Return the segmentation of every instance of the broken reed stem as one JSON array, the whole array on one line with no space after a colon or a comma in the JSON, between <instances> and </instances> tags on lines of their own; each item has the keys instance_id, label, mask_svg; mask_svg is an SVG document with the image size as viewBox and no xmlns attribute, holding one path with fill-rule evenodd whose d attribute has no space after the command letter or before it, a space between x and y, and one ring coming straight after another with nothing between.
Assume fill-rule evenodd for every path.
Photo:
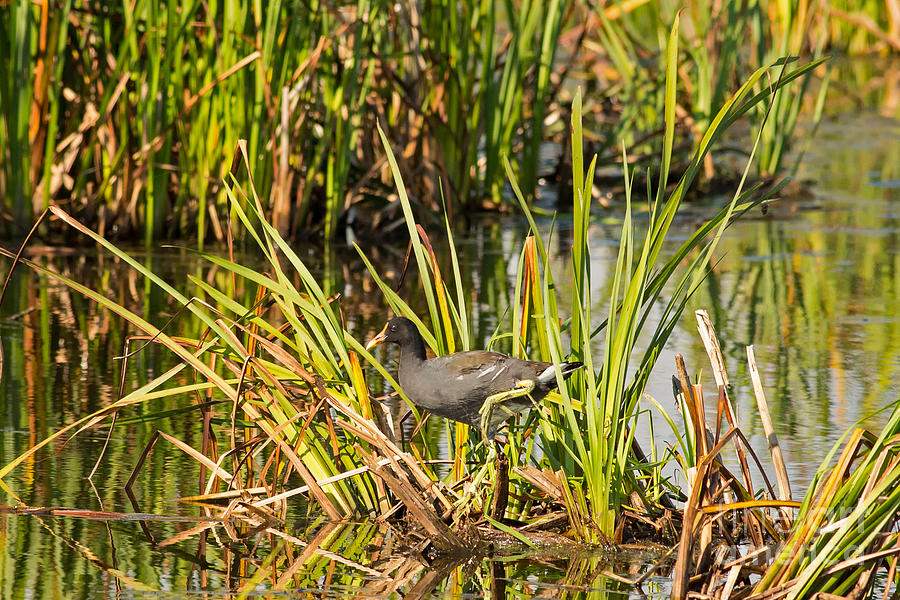
<instances>
[{"instance_id":1,"label":"broken reed stem","mask_svg":"<svg viewBox=\"0 0 900 600\"><path fill-rule=\"evenodd\" d=\"M730 384L720 344L714 327L708 313L704 310L696 310L695 315L698 326L698 331L707 354L721 398L724 392L725 399L720 408L724 408L725 415L732 426L736 426L737 422L727 391ZM718 414L716 428L718 432L721 415Z\"/></svg>"},{"instance_id":2,"label":"broken reed stem","mask_svg":"<svg viewBox=\"0 0 900 600\"><path fill-rule=\"evenodd\" d=\"M746 347L748 366L756 399L768 446L771 453L775 470L780 500L791 500L791 494L790 485L781 449L776 435L765 395L757 367L753 347L750 345ZM793 516L789 508L780 509L788 528L793 520Z\"/></svg>"},{"instance_id":3,"label":"broken reed stem","mask_svg":"<svg viewBox=\"0 0 900 600\"><path fill-rule=\"evenodd\" d=\"M708 313L704 310L698 310L694 312L698 325L698 331L710 361L717 386L723 386L727 387L730 385L723 357L718 339L713 325Z\"/></svg>"},{"instance_id":4,"label":"broken reed stem","mask_svg":"<svg viewBox=\"0 0 900 600\"><path fill-rule=\"evenodd\" d=\"M696 454L698 460L708 452L708 446L705 433L706 433L704 408L702 401L697 401L685 364L683 356L678 354L675 358L678 379L687 409L692 423L692 427L695 433Z\"/></svg>"},{"instance_id":5,"label":"broken reed stem","mask_svg":"<svg viewBox=\"0 0 900 600\"><path fill-rule=\"evenodd\" d=\"M716 419L716 434L714 440L718 443L723 414L732 428L738 427L737 419L728 393L729 381L725 365L725 361L715 328L707 312L703 310L696 310L695 315L698 326L698 331L707 353L718 388L718 401ZM736 439L734 445L744 479L744 484L749 491L753 487L744 446ZM758 524L745 514L745 521L756 544L762 544L762 537Z\"/></svg>"}]
</instances>

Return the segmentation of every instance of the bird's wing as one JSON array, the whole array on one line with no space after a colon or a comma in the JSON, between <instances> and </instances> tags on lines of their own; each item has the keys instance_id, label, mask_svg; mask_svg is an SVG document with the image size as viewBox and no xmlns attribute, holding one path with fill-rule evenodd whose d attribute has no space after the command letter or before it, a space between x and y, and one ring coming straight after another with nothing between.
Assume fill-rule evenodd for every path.
<instances>
[{"instance_id":1,"label":"bird's wing","mask_svg":"<svg viewBox=\"0 0 900 600\"><path fill-rule=\"evenodd\" d=\"M465 377L474 376L478 378L487 378L491 379L501 375L508 369L508 356L494 352L480 351L467 351L441 357L443 364L458 377Z\"/></svg>"}]
</instances>

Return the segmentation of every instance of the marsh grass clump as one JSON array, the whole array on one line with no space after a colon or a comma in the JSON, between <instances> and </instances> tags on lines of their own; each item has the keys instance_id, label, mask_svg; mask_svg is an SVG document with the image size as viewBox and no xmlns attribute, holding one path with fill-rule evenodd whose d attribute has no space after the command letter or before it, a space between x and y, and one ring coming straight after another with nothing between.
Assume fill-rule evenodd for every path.
<instances>
[{"instance_id":1,"label":"marsh grass clump","mask_svg":"<svg viewBox=\"0 0 900 600\"><path fill-rule=\"evenodd\" d=\"M679 69L673 172L687 168L713 119L734 87L781 56L817 56L823 52L866 54L898 50L894 0L814 3L697 1L688 4L649 0L618 3L591 3L578 0L498 2L436 0L425 5L371 0L336 2L282 0L251 4L228 0L116 3L58 0L41 4L14 2L0 4L0 38L7 49L0 106L0 197L6 234L23 235L37 213L55 203L107 238L155 240L195 237L199 248L208 240L224 241L228 194L223 180L232 148L243 138L262 207L282 237L311 234L340 238L346 223L357 223L364 234L391 210L376 125L380 122L395 145L413 197L425 209L439 212L442 180L451 214L485 208L518 211L517 203L504 192L506 154L530 203L536 196L539 177L557 178L568 189L567 114L576 84L587 90L588 142L599 150L599 165L615 166L623 141L639 174L649 167L655 174L665 131L666 60L658 50L678 14L684 24L679 34L691 61ZM777 118L766 123L754 175L765 178L791 172L788 151L805 96L795 88L775 100ZM705 153L701 179L733 181L728 143ZM798 87L812 89L815 78L807 72ZM822 84L814 101L820 110L828 86ZM769 83L758 80L754 91L761 92Z\"/></svg>"},{"instance_id":2,"label":"marsh grass clump","mask_svg":"<svg viewBox=\"0 0 900 600\"><path fill-rule=\"evenodd\" d=\"M718 401L715 415L706 414L703 385L692 382L680 354L677 358L677 399L685 429L673 454L686 478L688 494L680 511L681 536L673 548L674 564L657 564L651 571L670 569L673 580L671 598L678 600L699 596L717 599L815 598L820 594L862 598L870 594L882 580L885 591L897 583L897 564L900 557L897 502L900 489L900 449L895 445L900 435L900 402L888 407L891 415L880 433L857 428L847 433L823 460L802 502L794 500L752 346L746 347L748 368L774 471L774 484L747 440L731 403L732 389L713 324L705 311L696 311L698 330L710 360ZM756 483L751 475L751 463L763 479ZM647 397L648 401L659 407L657 400ZM724 451L734 448L729 458Z\"/></svg>"},{"instance_id":3,"label":"marsh grass clump","mask_svg":"<svg viewBox=\"0 0 900 600\"><path fill-rule=\"evenodd\" d=\"M0 195L3 207L23 233L38 211L65 200L71 213L108 238L153 240L195 236L201 248L207 237L222 240L228 194L221 175L231 149L243 138L261 202L276 229L285 236L311 232L332 240L349 208L371 197L384 156L378 152L376 121L387 122L393 138L407 147L402 160L421 166L415 179L417 195L429 196L440 173L462 208L502 203L500 153L509 152L530 181L534 181L547 103L554 93L554 59L567 10L566 2L435 2L424 10L417 3L284 1L247 4L233 0L113 4L70 0L36 5L13 3L0 5L0 38L8 49L0 111ZM476 167L480 149L488 154L483 168Z\"/></svg>"},{"instance_id":4,"label":"marsh grass clump","mask_svg":"<svg viewBox=\"0 0 900 600\"><path fill-rule=\"evenodd\" d=\"M375 420L382 408L371 401L359 358L366 359L391 382L391 376L344 326L336 297L330 297L274 226L263 218L263 204L251 179L246 191L234 184L240 168L250 169L248 145L240 143L226 185L231 213L244 234L267 260L263 273L214 254L200 254L213 266L230 274L221 288L192 275L193 295L189 298L57 206L50 213L124 261L173 298L207 328L196 340L177 337L150 323L100 293L27 262L33 269L62 281L123 318L143 336L143 342L165 346L182 361L180 365L96 413L83 418L32 449L29 456L54 439L107 417L125 406L149 402L161 396L199 395L208 402L231 403L228 432L204 437L204 448L190 450L208 471L207 493L222 488L280 490L295 474L311 498L330 518L382 514L423 495L428 500L416 508L430 527L451 539L436 517L457 505L452 495L466 475L466 457L478 452L461 424L453 431L454 466L445 485L431 485L435 477L427 463L405 454ZM586 364L585 377L575 376L550 405L549 421L558 425L541 427L528 440L515 438L529 429L511 435L526 452L509 457L512 471L527 466L538 437L548 466L556 476L579 536L587 541L614 536L615 514L625 496L609 494L638 484L629 461L635 402L659 346L673 326L718 236L732 215L762 201L740 192L655 275L650 275L669 224L696 170L687 173L666 199L667 182L663 176L651 203L655 207L643 247L635 248L630 209L626 214L615 287L610 291L614 311L603 325L595 328L587 300L591 167L584 173L579 96L573 108L573 161L576 185L573 207L575 223L575 294L568 327L575 355ZM449 220L445 226L454 268L454 288L442 274L425 230L417 223L397 164L384 132L379 132L397 187L432 328L424 326L409 306L383 282L366 258L374 278L394 312L416 319L427 345L438 355L469 346L467 297L462 288ZM548 362L559 363L562 331L544 244L508 162L506 166L516 197L532 224L532 234L522 247L512 325L513 355L531 353ZM703 249L681 280L637 377L628 388L623 369L647 312L678 264L695 249ZM750 94L750 81L725 105L694 162L697 166L721 130L767 96ZM674 115L677 21L668 51L669 90L666 115ZM202 383L168 387L171 377L188 367ZM591 356L590 340L605 331L610 331L604 357ZM577 432L597 432L599 422L614 427L610 436L583 439ZM668 166L675 134L672 117L661 164ZM526 517L532 503L525 501L508 508L514 516ZM808 64L778 81L781 86L814 66ZM649 502L660 499L660 491L644 492ZM25 459L24 455L3 469L3 475ZM212 440L228 440L228 449L219 449ZM618 404L627 388L627 405ZM258 466L253 458L270 457ZM602 403L585 402L586 398L600 398Z\"/></svg>"}]
</instances>

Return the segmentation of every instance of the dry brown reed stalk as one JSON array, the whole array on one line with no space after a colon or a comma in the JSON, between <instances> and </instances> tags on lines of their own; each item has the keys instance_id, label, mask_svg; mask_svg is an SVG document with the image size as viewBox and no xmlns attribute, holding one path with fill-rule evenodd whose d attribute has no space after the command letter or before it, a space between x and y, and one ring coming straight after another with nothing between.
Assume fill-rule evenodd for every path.
<instances>
[{"instance_id":1,"label":"dry brown reed stalk","mask_svg":"<svg viewBox=\"0 0 900 600\"><path fill-rule=\"evenodd\" d=\"M716 370L724 364L711 322L705 313L697 311L698 324L719 385L719 419L729 417L730 429L704 450L703 431L694 430L697 452L695 472L689 474L690 495L684 506L683 527L673 574L672 598L682 600L687 598L761 600L824 598L831 600L857 600L870 593L877 578L887 576L883 600L888 599L891 583L897 584L897 565L900 560L900 535L897 530L900 513L900 409L896 405L880 435L858 428L849 433L840 453L837 446L824 461L802 503L790 500L790 488L751 347L746 348L754 390L778 478L779 494L775 493L757 456L753 453L742 431L729 415L726 383L727 375ZM762 474L770 499L755 499L749 478L741 487L718 458L721 451L732 440L750 454ZM690 386L683 362L679 362L679 378L695 397L685 399L686 420L692 427L701 423L702 407L697 401L698 386ZM743 532L728 524L723 518L739 511L746 517ZM735 495L737 501L722 501L726 489ZM779 519L768 513L777 508ZM760 528L755 536L751 523Z\"/></svg>"},{"instance_id":2,"label":"dry brown reed stalk","mask_svg":"<svg viewBox=\"0 0 900 600\"><path fill-rule=\"evenodd\" d=\"M728 392L730 385L720 344L713 324L707 312L703 310L696 310L695 314L699 333L711 365L717 387L718 395L715 441L718 441L723 415L731 428L738 427L736 416ZM751 493L753 489L746 453L743 445L736 440L734 446L744 480L744 488ZM762 544L762 534L759 524L745 513L745 524L749 531L754 542L758 545Z\"/></svg>"},{"instance_id":3,"label":"dry brown reed stalk","mask_svg":"<svg viewBox=\"0 0 900 600\"><path fill-rule=\"evenodd\" d=\"M779 500L792 501L791 490L786 467L773 423L759 373L756 364L755 354L752 345L746 347L748 365L759 412L766 436L767 444L771 454L776 476L779 492ZM790 529L793 515L788 509L781 509L785 530Z\"/></svg>"},{"instance_id":4,"label":"dry brown reed stalk","mask_svg":"<svg viewBox=\"0 0 900 600\"><path fill-rule=\"evenodd\" d=\"M730 555L747 535L752 543L751 548L768 548L767 540L779 542L786 528L778 528L776 523L763 509L773 506L785 511L800 505L786 500L758 500L753 497L754 490L746 455L750 453L762 473L771 495L775 496L759 460L748 443L737 422L728 394L728 375L714 327L706 311L696 311L698 329L711 364L718 392L715 436L708 430L705 423L702 386L691 384L683 359L677 356L678 377L696 442L697 458L695 471L688 474L690 493L683 510L683 523L673 575L673 599L682 600L693 594L714 595L718 598L729 598L739 580L744 577L751 561L735 562ZM719 455L729 442L733 442L742 472L743 485L726 468ZM743 534L724 518L739 512L743 518ZM730 428L720 437L720 425L724 417Z\"/></svg>"}]
</instances>

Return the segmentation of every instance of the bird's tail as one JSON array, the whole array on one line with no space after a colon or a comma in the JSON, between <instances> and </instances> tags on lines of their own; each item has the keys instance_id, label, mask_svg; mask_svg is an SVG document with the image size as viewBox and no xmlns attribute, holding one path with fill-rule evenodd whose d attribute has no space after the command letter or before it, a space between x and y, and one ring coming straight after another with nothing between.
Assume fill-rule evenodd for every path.
<instances>
[{"instance_id":1,"label":"bird's tail","mask_svg":"<svg viewBox=\"0 0 900 600\"><path fill-rule=\"evenodd\" d=\"M583 363L579 361L573 361L571 362L564 362L559 364L564 380L571 376L574 372L583 367ZM551 365L539 375L538 380L544 385L553 385L555 388L556 380L555 368L554 365Z\"/></svg>"},{"instance_id":2,"label":"bird's tail","mask_svg":"<svg viewBox=\"0 0 900 600\"><path fill-rule=\"evenodd\" d=\"M561 370L564 378L568 378L570 376L576 371L583 367L583 362L579 361L573 361L571 362L565 362L560 365Z\"/></svg>"}]
</instances>

